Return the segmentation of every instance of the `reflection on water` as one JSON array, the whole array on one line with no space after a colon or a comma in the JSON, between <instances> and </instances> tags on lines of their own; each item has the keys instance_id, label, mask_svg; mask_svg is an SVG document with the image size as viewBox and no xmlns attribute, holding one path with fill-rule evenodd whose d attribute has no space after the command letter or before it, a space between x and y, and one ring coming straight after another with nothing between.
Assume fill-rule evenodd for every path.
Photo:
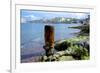
<instances>
[{"instance_id":1,"label":"reflection on water","mask_svg":"<svg viewBox=\"0 0 100 73\"><path fill-rule=\"evenodd\" d=\"M43 47L44 43L44 28L45 24L43 23L23 23L25 24L21 24L21 55L33 54L37 54L45 52L44 51ZM52 24L53 27L54 25L55 33L54 31L55 35L55 41L64 39L68 38L75 37L75 35L71 33L79 32L79 29L75 29L69 28L68 27L74 26L78 26L81 24L62 24L58 23L60 24Z\"/></svg>"}]
</instances>

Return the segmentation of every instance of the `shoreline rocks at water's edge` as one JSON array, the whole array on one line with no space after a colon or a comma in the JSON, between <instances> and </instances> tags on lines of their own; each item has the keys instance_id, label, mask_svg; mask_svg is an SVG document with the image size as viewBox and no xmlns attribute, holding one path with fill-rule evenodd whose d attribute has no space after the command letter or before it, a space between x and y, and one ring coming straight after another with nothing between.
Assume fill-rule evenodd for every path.
<instances>
[{"instance_id":1,"label":"shoreline rocks at water's edge","mask_svg":"<svg viewBox=\"0 0 100 73\"><path fill-rule=\"evenodd\" d=\"M79 36L81 37L70 38L72 39L67 39L55 42L55 48L56 52L52 55L48 57L46 55L36 56L35 56L22 60L22 63L37 62L44 62L59 61L67 61L82 60L89 60L89 55L90 57L89 52L90 54L89 49L89 37L87 36ZM63 48L64 46L64 50ZM61 47L58 47L59 46Z\"/></svg>"},{"instance_id":2,"label":"shoreline rocks at water's edge","mask_svg":"<svg viewBox=\"0 0 100 73\"><path fill-rule=\"evenodd\" d=\"M56 41L55 48L57 51L57 52L53 54L53 55L49 57L45 56L42 56L41 62L42 61L46 62L49 61L67 61L71 60L69 61L74 60L88 60L89 58L89 52L90 54L89 47L89 37L87 36L82 36L74 38L73 38L61 41L57 42Z\"/></svg>"}]
</instances>

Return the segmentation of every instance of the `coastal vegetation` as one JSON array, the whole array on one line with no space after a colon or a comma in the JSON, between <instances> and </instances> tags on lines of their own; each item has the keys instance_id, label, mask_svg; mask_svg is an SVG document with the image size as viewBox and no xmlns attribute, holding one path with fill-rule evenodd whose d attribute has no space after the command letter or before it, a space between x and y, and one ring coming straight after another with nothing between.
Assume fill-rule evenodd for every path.
<instances>
[{"instance_id":1,"label":"coastal vegetation","mask_svg":"<svg viewBox=\"0 0 100 73\"><path fill-rule=\"evenodd\" d=\"M90 58L90 50L89 35L90 29L89 28L90 24L89 26L89 17L85 19L82 21L81 19L81 25L72 27L70 27L68 28L75 29L80 29L80 32L76 33L74 33L78 36L68 39L61 40L59 41L55 41L55 45L54 48L56 52L51 56L50 57L44 56L43 56L41 61L61 61L76 60L89 60Z\"/></svg>"},{"instance_id":2,"label":"coastal vegetation","mask_svg":"<svg viewBox=\"0 0 100 73\"><path fill-rule=\"evenodd\" d=\"M59 43L58 41L55 45L55 49L58 51L65 51L63 50L67 51L66 50L70 52L70 57L71 55L74 59L83 60L89 59L89 43L87 42L89 42L88 38L90 37L87 36L81 36L77 37L69 39L64 40L61 42Z\"/></svg>"}]
</instances>

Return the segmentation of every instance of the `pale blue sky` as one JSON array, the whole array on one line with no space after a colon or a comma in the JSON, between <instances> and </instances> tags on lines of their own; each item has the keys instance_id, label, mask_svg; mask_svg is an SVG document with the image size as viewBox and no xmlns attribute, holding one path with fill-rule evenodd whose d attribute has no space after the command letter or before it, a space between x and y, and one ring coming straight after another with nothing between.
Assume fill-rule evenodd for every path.
<instances>
[{"instance_id":1,"label":"pale blue sky","mask_svg":"<svg viewBox=\"0 0 100 73\"><path fill-rule=\"evenodd\" d=\"M86 16L90 14L88 13L79 13L65 12L57 12L45 11L41 11L27 10L23 10L22 8L21 13L21 18L23 22L27 20L31 20L44 19L48 19L58 17L62 17L71 18L75 18L82 19L88 17Z\"/></svg>"}]
</instances>

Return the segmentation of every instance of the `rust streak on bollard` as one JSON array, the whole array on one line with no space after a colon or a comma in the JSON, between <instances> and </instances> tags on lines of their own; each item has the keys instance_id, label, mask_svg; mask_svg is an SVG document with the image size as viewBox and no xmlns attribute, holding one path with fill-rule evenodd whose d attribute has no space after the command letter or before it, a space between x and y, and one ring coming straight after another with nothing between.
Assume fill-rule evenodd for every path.
<instances>
[{"instance_id":1,"label":"rust streak on bollard","mask_svg":"<svg viewBox=\"0 0 100 73\"><path fill-rule=\"evenodd\" d=\"M46 52L46 55L49 56L53 54L54 44L54 27L50 25L45 25L44 33L45 31L44 36L45 40L45 44L44 48Z\"/></svg>"}]
</instances>

